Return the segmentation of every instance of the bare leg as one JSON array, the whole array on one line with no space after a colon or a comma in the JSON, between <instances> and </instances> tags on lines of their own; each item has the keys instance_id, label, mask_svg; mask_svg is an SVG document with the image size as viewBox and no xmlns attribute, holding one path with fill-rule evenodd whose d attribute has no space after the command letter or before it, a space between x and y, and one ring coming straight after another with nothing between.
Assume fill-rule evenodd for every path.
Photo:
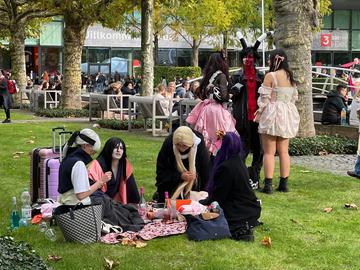
<instances>
[{"instance_id":1,"label":"bare leg","mask_svg":"<svg viewBox=\"0 0 360 270\"><path fill-rule=\"evenodd\" d=\"M280 177L281 177L285 178L289 176L290 172L290 157L288 152L289 140L290 139L280 138L282 137L277 137L276 146L276 150L279 156L280 166Z\"/></svg>"},{"instance_id":2,"label":"bare leg","mask_svg":"<svg viewBox=\"0 0 360 270\"><path fill-rule=\"evenodd\" d=\"M262 143L264 152L263 161L263 163L265 178L271 179L273 178L275 163L276 143L276 137L269 135L265 134L261 134Z\"/></svg>"}]
</instances>

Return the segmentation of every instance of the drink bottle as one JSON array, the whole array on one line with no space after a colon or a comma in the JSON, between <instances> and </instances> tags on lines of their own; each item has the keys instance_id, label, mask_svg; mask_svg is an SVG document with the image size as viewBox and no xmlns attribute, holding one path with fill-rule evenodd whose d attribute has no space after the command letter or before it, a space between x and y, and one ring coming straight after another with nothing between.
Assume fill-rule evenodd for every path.
<instances>
[{"instance_id":1,"label":"drink bottle","mask_svg":"<svg viewBox=\"0 0 360 270\"><path fill-rule=\"evenodd\" d=\"M140 200L138 206L138 211L141 217L144 217L146 214L147 210L147 206L146 201L144 195L144 187L141 187L140 190Z\"/></svg>"},{"instance_id":2,"label":"drink bottle","mask_svg":"<svg viewBox=\"0 0 360 270\"><path fill-rule=\"evenodd\" d=\"M347 113L345 108L342 108L341 115L341 125L343 126L347 125L346 116L347 118Z\"/></svg>"},{"instance_id":3,"label":"drink bottle","mask_svg":"<svg viewBox=\"0 0 360 270\"><path fill-rule=\"evenodd\" d=\"M27 188L24 188L24 190L21 195L21 200L22 204L21 209L21 218L22 220L21 224L25 224L25 220L28 224L31 220L31 210L32 212L31 205L31 199L30 194Z\"/></svg>"},{"instance_id":4,"label":"drink bottle","mask_svg":"<svg viewBox=\"0 0 360 270\"><path fill-rule=\"evenodd\" d=\"M16 197L12 197L12 207L10 219L11 227L13 229L17 229L19 227L19 223L20 217L19 213L17 209L16 201Z\"/></svg>"}]
</instances>

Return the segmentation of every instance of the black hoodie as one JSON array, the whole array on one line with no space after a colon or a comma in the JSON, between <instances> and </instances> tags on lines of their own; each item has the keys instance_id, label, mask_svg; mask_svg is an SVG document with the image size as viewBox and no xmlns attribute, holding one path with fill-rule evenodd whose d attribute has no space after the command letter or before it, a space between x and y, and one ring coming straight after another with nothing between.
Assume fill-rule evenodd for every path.
<instances>
[{"instance_id":1,"label":"black hoodie","mask_svg":"<svg viewBox=\"0 0 360 270\"><path fill-rule=\"evenodd\" d=\"M347 106L345 98L339 93L336 90L331 92L327 95L327 98L324 104L322 116L322 123L325 124L341 124L341 112L344 107L347 112Z\"/></svg>"}]
</instances>

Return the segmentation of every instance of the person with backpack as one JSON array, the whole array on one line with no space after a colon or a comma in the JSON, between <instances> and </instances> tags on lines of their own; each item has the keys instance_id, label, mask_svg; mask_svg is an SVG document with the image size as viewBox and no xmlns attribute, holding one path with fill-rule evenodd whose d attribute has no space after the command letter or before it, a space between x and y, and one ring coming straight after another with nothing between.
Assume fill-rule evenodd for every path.
<instances>
[{"instance_id":1,"label":"person with backpack","mask_svg":"<svg viewBox=\"0 0 360 270\"><path fill-rule=\"evenodd\" d=\"M226 54L223 51L214 53L211 55L207 64L204 69L204 75L199 88L200 93L199 94L202 101L195 106L186 120L195 130L200 132L203 136L210 155L215 156L221 145L221 139L218 135L219 133L230 132L236 132L235 125L235 120L226 106L226 104L229 100L228 82L229 78L229 69L225 55Z\"/></svg>"},{"instance_id":2,"label":"person with backpack","mask_svg":"<svg viewBox=\"0 0 360 270\"><path fill-rule=\"evenodd\" d=\"M10 110L12 106L12 97L8 90L8 81L9 73L8 73L3 70L1 70L0 79L0 106L3 106L6 116L6 119L1 122L4 123L9 123L11 122L10 115Z\"/></svg>"}]
</instances>

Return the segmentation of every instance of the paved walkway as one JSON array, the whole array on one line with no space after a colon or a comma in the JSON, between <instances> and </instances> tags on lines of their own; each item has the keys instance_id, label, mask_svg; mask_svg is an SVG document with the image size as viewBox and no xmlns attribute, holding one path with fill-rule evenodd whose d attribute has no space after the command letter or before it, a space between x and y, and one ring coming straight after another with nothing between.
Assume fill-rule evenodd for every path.
<instances>
[{"instance_id":1,"label":"paved walkway","mask_svg":"<svg viewBox=\"0 0 360 270\"><path fill-rule=\"evenodd\" d=\"M291 163L315 170L320 171L328 171L335 174L342 175L347 175L347 170L353 170L356 159L356 155L337 155L332 154L324 156L299 156L291 157Z\"/></svg>"}]
</instances>

